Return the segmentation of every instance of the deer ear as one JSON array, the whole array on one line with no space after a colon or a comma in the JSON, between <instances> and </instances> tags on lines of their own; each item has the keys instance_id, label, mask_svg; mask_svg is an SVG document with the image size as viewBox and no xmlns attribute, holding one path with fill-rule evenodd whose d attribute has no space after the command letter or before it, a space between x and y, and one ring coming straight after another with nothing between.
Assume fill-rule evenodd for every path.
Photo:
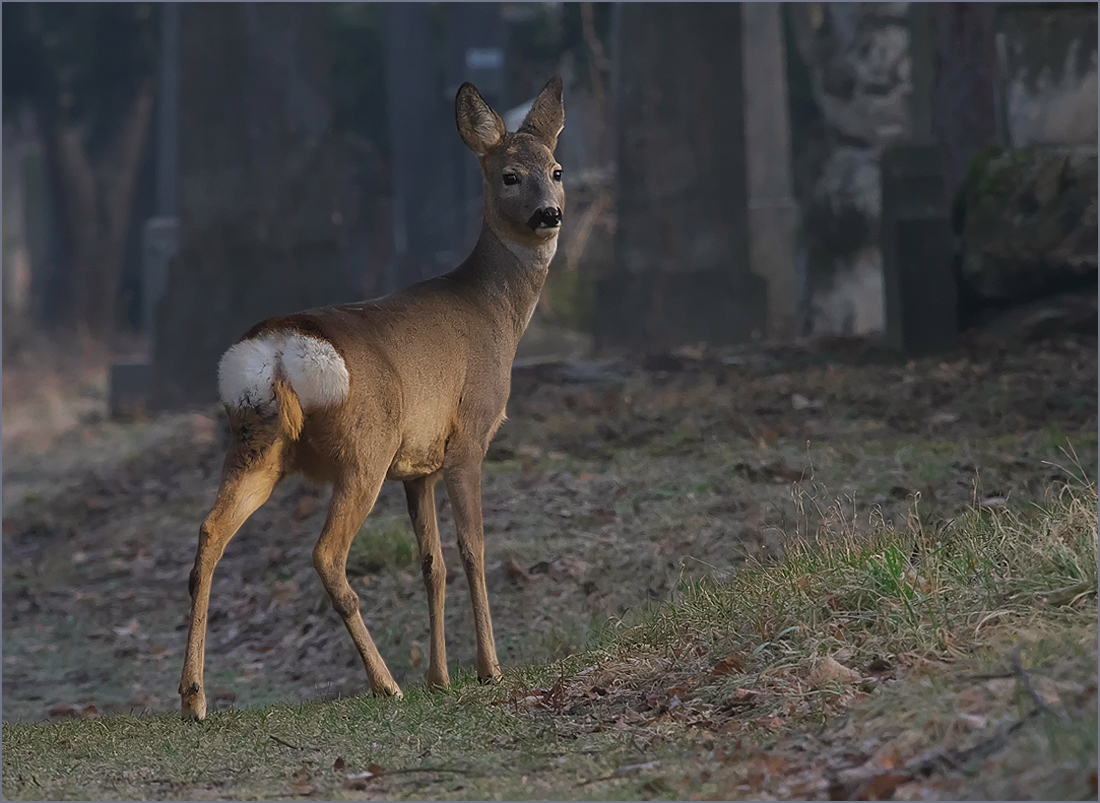
<instances>
[{"instance_id":1,"label":"deer ear","mask_svg":"<svg viewBox=\"0 0 1100 803\"><path fill-rule=\"evenodd\" d=\"M562 82L560 77L555 76L546 85L535 100L519 131L532 134L542 139L553 150L556 146L558 136L563 129L565 120L562 93Z\"/></svg>"},{"instance_id":2,"label":"deer ear","mask_svg":"<svg viewBox=\"0 0 1100 803\"><path fill-rule=\"evenodd\" d=\"M506 132L503 120L488 104L473 85L467 81L459 88L456 98L456 123L462 140L477 156L482 156L500 145Z\"/></svg>"}]
</instances>

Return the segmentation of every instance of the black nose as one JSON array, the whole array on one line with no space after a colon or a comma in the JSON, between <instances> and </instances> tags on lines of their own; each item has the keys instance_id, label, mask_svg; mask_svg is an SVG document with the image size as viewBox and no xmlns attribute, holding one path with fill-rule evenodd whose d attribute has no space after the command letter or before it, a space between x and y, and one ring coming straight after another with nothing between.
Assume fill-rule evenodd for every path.
<instances>
[{"instance_id":1,"label":"black nose","mask_svg":"<svg viewBox=\"0 0 1100 803\"><path fill-rule=\"evenodd\" d=\"M538 211L543 225L550 227L555 227L561 224L562 218L562 213L560 209L556 207L546 207Z\"/></svg>"}]
</instances>

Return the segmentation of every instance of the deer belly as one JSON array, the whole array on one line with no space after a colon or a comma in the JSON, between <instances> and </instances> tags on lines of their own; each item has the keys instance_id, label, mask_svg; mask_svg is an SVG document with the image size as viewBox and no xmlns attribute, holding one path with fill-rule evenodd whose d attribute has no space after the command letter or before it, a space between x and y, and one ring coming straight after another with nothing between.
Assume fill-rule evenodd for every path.
<instances>
[{"instance_id":1,"label":"deer belly","mask_svg":"<svg viewBox=\"0 0 1100 803\"><path fill-rule=\"evenodd\" d=\"M387 475L387 479L401 481L414 479L432 474L439 470L443 464L445 440L441 439L429 444L403 444L391 462Z\"/></svg>"}]
</instances>

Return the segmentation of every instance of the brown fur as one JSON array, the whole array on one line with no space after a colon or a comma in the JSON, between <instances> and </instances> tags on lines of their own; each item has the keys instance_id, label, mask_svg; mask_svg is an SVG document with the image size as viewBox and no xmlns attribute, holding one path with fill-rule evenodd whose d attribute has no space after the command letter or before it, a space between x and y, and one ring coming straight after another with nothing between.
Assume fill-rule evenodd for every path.
<instances>
[{"instance_id":1,"label":"brown fur","mask_svg":"<svg viewBox=\"0 0 1100 803\"><path fill-rule=\"evenodd\" d=\"M328 516L313 555L314 565L361 655L371 688L378 695L401 695L359 616L358 598L346 581L345 564L351 542L386 479L402 481L419 546L432 636L427 682L436 688L449 685L443 630L445 573L435 512L434 487L443 478L454 510L459 548L469 583L476 627L478 676L485 682L500 677L485 586L479 469L490 441L503 420L515 351L543 285L558 229L530 227L535 211L551 206L564 212L564 196L553 151L564 120L560 80L554 79L544 88L519 132L511 134L471 84L462 85L456 98L456 122L462 139L478 156L483 172L485 218L481 235L471 255L454 271L378 300L314 310L260 322L242 340L275 331L293 330L329 341L343 359L350 378L347 397L334 407L304 410L285 376L277 368L273 384L275 410L227 409L234 435L214 508L201 527L195 565L191 574L192 618L180 687L183 716L202 719L207 709L202 683L205 632L212 572L225 547L243 521L262 504L285 475L297 472L334 485ZM519 177L511 186L504 183L505 174Z\"/></svg>"}]
</instances>

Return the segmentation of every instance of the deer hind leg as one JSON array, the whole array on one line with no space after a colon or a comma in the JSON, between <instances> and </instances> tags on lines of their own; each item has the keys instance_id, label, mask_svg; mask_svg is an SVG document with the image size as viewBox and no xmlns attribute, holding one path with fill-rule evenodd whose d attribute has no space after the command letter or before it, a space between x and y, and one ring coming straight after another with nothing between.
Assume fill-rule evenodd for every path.
<instances>
[{"instance_id":1,"label":"deer hind leg","mask_svg":"<svg viewBox=\"0 0 1100 803\"><path fill-rule=\"evenodd\" d=\"M444 631L444 615L446 584L446 571L442 552L435 504L434 491L437 475L432 475L405 482L408 510L418 542L423 576L427 593L430 630L430 654L428 674L428 686L435 688L445 688L450 685Z\"/></svg>"},{"instance_id":2,"label":"deer hind leg","mask_svg":"<svg viewBox=\"0 0 1100 803\"><path fill-rule=\"evenodd\" d=\"M213 572L228 543L248 517L265 503L283 475L277 447L269 447L258 456L236 443L228 456L214 507L201 526L195 562L190 575L189 586L192 600L190 628L180 686L182 716L186 719L204 719L207 707L203 686L203 671L208 609Z\"/></svg>"},{"instance_id":3,"label":"deer hind leg","mask_svg":"<svg viewBox=\"0 0 1100 803\"><path fill-rule=\"evenodd\" d=\"M484 539L481 500L481 463L472 461L445 468L445 481L454 512L458 544L469 586L475 622L478 676L482 683L492 682L502 677L497 658L485 580L484 557Z\"/></svg>"},{"instance_id":4,"label":"deer hind leg","mask_svg":"<svg viewBox=\"0 0 1100 803\"><path fill-rule=\"evenodd\" d=\"M339 483L335 486L326 522L313 552L313 564L320 577L336 611L343 620L362 659L372 691L377 696L402 696L402 692L392 677L367 630L359 611L359 599L348 583L346 575L346 563L351 544L360 526L373 506L381 486L382 478L366 483Z\"/></svg>"}]
</instances>

